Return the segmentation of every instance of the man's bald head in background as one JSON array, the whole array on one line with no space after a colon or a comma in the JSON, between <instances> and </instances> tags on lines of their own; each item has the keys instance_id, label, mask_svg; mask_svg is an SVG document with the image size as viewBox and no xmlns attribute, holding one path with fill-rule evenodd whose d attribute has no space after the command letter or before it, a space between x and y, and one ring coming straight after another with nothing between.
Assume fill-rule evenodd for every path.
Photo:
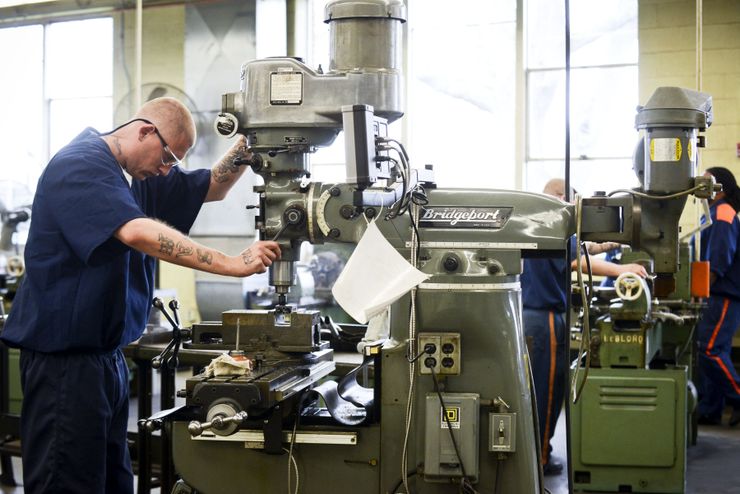
<instances>
[{"instance_id":1,"label":"man's bald head in background","mask_svg":"<svg viewBox=\"0 0 740 494\"><path fill-rule=\"evenodd\" d=\"M543 189L543 193L556 197L564 201L565 199L565 180L560 178L553 178L547 182ZM571 200L573 199L576 193L575 189L571 187Z\"/></svg>"}]
</instances>

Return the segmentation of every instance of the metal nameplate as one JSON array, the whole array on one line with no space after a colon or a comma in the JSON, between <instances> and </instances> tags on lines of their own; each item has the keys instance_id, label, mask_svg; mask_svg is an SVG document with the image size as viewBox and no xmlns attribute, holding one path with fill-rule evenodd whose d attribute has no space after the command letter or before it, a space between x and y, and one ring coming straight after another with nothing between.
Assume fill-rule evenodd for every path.
<instances>
[{"instance_id":1,"label":"metal nameplate","mask_svg":"<svg viewBox=\"0 0 740 494\"><path fill-rule=\"evenodd\" d=\"M270 74L270 105L301 105L303 98L303 74L300 72L274 72Z\"/></svg>"},{"instance_id":2,"label":"metal nameplate","mask_svg":"<svg viewBox=\"0 0 740 494\"><path fill-rule=\"evenodd\" d=\"M422 208L419 220L420 226L430 228L474 228L501 229L505 225L512 213L514 207L478 207L456 206L427 206Z\"/></svg>"}]
</instances>

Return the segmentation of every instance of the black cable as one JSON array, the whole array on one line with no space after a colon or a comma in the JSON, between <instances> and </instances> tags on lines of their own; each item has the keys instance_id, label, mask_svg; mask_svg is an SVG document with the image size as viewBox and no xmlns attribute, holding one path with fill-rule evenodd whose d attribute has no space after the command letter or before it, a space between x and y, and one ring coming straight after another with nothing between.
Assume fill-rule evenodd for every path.
<instances>
[{"instance_id":1,"label":"black cable","mask_svg":"<svg viewBox=\"0 0 740 494\"><path fill-rule=\"evenodd\" d=\"M427 349L422 349L416 356L411 359L410 360L409 355L406 355L406 358L409 363L411 363L415 362L424 355L428 353L426 350Z\"/></svg>"},{"instance_id":2,"label":"black cable","mask_svg":"<svg viewBox=\"0 0 740 494\"><path fill-rule=\"evenodd\" d=\"M399 168L399 174L401 175L402 183L402 193L398 200L395 201L390 207L388 212L385 217L386 220L394 219L396 217L400 215L401 207L405 199L407 194L408 184L408 178L405 171Z\"/></svg>"},{"instance_id":3,"label":"black cable","mask_svg":"<svg viewBox=\"0 0 740 494\"><path fill-rule=\"evenodd\" d=\"M497 458L496 461L495 473L494 490L494 494L498 494L499 480L500 475L499 474L501 460Z\"/></svg>"},{"instance_id":4,"label":"black cable","mask_svg":"<svg viewBox=\"0 0 740 494\"><path fill-rule=\"evenodd\" d=\"M396 494L398 490L401 486L403 483L403 479L400 479L394 486L390 493L391 494ZM407 473L406 477L408 478L412 476L417 474L418 468L417 469L411 470Z\"/></svg>"},{"instance_id":5,"label":"black cable","mask_svg":"<svg viewBox=\"0 0 740 494\"><path fill-rule=\"evenodd\" d=\"M590 302L592 299L594 293L592 269L590 260L590 256L588 253L587 247L585 242L581 242L581 250L586 260L588 280L588 284L587 299Z\"/></svg>"},{"instance_id":6,"label":"black cable","mask_svg":"<svg viewBox=\"0 0 740 494\"><path fill-rule=\"evenodd\" d=\"M396 168L401 176L402 182L402 193L399 199L391 206L390 211L386 214L386 219L391 219L403 215L411 202L412 195L409 190L411 182L411 170L408 155L401 143L393 139L383 139L378 142L384 143L387 150L394 150L398 155L401 162L401 166L398 165L398 161L389 157L387 159L394 162ZM395 143L396 145L388 144Z\"/></svg>"}]
</instances>

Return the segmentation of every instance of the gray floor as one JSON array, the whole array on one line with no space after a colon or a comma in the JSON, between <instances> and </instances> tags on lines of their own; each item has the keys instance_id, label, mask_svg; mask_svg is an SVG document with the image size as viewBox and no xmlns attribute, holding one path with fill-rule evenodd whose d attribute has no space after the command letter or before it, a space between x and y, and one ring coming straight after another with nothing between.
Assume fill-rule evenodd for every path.
<instances>
[{"instance_id":1,"label":"gray floor","mask_svg":"<svg viewBox=\"0 0 740 494\"><path fill-rule=\"evenodd\" d=\"M740 494L740 425L733 428L725 426L700 426L697 445L689 448L688 455L687 487L686 494ZM566 457L565 427L564 414L561 414L553 442L553 454L564 462ZM545 485L551 494L568 494L567 478L565 473L559 476L545 478ZM11 487L0 485L0 494L23 494L23 486ZM22 467L19 458L13 458L16 479L20 484L22 476ZM132 417L136 412L135 403L132 403ZM153 489L152 494L159 494L159 489ZM182 378L188 374L183 372Z\"/></svg>"}]
</instances>

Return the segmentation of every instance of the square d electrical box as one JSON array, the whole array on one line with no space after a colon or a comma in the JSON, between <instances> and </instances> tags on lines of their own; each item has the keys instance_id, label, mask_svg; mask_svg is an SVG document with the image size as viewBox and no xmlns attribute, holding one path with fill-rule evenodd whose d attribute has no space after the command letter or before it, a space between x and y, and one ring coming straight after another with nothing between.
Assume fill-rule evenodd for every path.
<instances>
[{"instance_id":1,"label":"square d electrical box","mask_svg":"<svg viewBox=\"0 0 740 494\"><path fill-rule=\"evenodd\" d=\"M431 482L449 482L450 477L462 477L463 467L470 481L476 482L479 474L479 425L480 395L471 393L442 393L444 409L436 393L429 393L426 397L426 406L424 479ZM460 454L458 458L449 430L454 436Z\"/></svg>"}]
</instances>

